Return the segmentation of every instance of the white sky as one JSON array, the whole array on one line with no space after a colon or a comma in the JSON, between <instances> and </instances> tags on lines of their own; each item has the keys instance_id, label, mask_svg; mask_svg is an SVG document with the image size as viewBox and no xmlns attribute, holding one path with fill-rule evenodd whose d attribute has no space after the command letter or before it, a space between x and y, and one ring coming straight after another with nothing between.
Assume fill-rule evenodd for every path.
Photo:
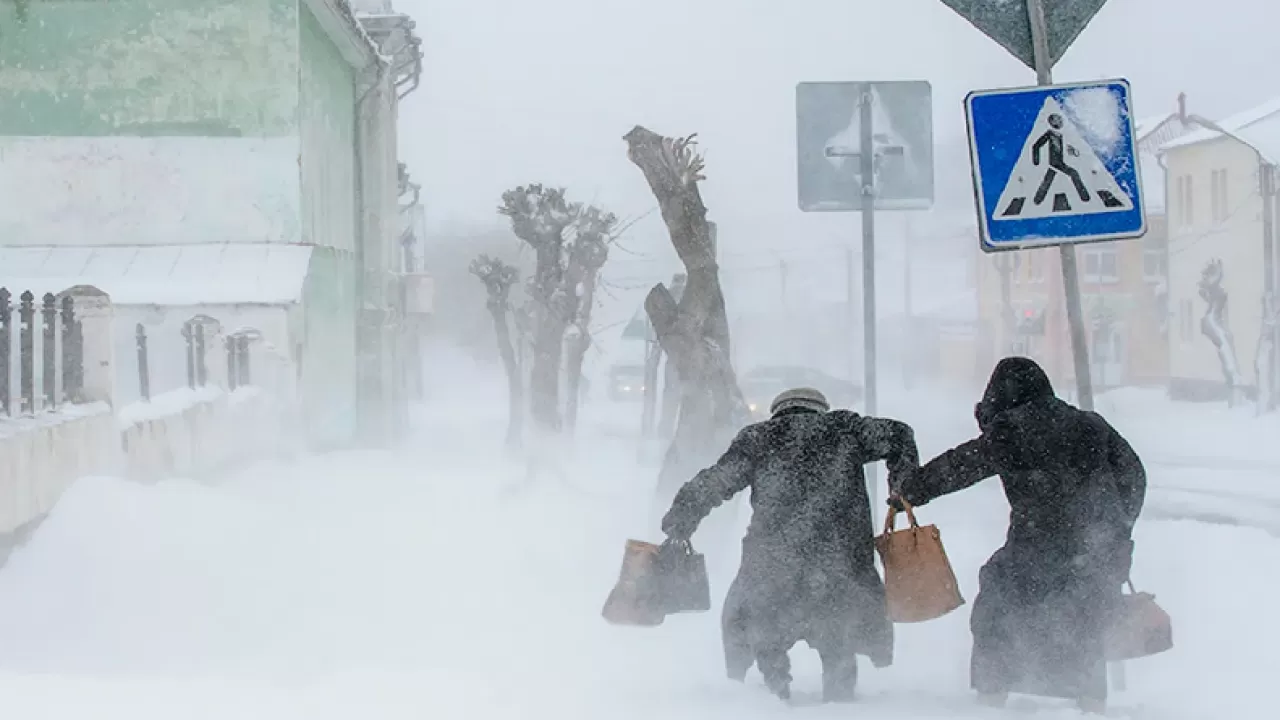
<instances>
[{"instance_id":1,"label":"white sky","mask_svg":"<svg viewBox=\"0 0 1280 720\"><path fill-rule=\"evenodd\" d=\"M789 237L843 233L856 217L806 216L796 210L794 168L794 85L801 80L927 79L934 83L936 134L940 142L963 134L962 97L973 88L1030 84L1032 73L936 0L540 0L397 0L396 6L416 18L426 51L425 85L407 100L402 119L402 154L425 187L431 228L496 222L493 210L502 189L536 179L569 187L576 196L601 202L627 216L642 213L654 205L638 171L626 161L620 136L638 122L666 134L700 133L710 166L704 192L714 217L735 243L771 247ZM1280 94L1280 79L1273 73L1275 32L1280 10L1275 0L1112 0L1056 69L1059 81L1122 76L1134 83L1138 116L1172 109L1177 91L1186 91L1195 110L1219 116ZM967 167L939 166L939 183L949 174L967 176Z\"/></svg>"}]
</instances>

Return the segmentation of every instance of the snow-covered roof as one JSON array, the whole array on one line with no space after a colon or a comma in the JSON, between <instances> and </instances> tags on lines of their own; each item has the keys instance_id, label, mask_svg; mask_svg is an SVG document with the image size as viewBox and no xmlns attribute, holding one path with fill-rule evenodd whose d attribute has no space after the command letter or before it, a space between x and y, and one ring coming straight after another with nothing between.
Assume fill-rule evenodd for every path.
<instances>
[{"instance_id":1,"label":"snow-covered roof","mask_svg":"<svg viewBox=\"0 0 1280 720\"><path fill-rule=\"evenodd\" d=\"M77 285L92 285L107 293L114 303L124 305L211 305L244 304L286 305L300 301L313 247L297 245L229 243L219 244L85 247L0 247L0 287L7 287L15 296L24 291L57 293Z\"/></svg>"},{"instance_id":2,"label":"snow-covered roof","mask_svg":"<svg viewBox=\"0 0 1280 720\"><path fill-rule=\"evenodd\" d=\"M1222 128L1244 140L1261 152L1271 161L1280 160L1280 96L1267 102L1224 119L1218 123ZM1221 133L1205 128L1181 136L1161 146L1160 152L1164 153L1174 149L1189 146L1220 138Z\"/></svg>"}]
</instances>

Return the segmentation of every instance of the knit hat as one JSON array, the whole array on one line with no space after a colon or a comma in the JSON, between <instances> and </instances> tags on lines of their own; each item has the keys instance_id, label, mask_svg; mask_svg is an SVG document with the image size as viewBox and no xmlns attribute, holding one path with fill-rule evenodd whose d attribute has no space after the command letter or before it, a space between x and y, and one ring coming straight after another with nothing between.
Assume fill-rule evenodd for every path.
<instances>
[{"instance_id":1,"label":"knit hat","mask_svg":"<svg viewBox=\"0 0 1280 720\"><path fill-rule=\"evenodd\" d=\"M824 395L816 389L804 387L785 391L778 395L773 401L770 408L770 414L775 415L786 410L801 409L822 413L830 410L830 406Z\"/></svg>"}]
</instances>

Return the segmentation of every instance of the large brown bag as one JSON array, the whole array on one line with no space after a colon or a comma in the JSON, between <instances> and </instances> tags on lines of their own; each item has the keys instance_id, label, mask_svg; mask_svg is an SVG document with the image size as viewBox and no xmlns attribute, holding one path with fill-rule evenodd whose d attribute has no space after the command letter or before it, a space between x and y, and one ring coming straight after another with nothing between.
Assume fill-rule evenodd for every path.
<instances>
[{"instance_id":1,"label":"large brown bag","mask_svg":"<svg viewBox=\"0 0 1280 720\"><path fill-rule=\"evenodd\" d=\"M653 581L654 572L660 546L635 540L626 540L623 562L619 578L604 604L602 615L610 624L653 627L663 623L665 614L659 604Z\"/></svg>"},{"instance_id":2,"label":"large brown bag","mask_svg":"<svg viewBox=\"0 0 1280 720\"><path fill-rule=\"evenodd\" d=\"M1143 658L1170 650L1173 646L1171 616L1155 602L1154 594L1136 592L1131 580L1127 583L1129 592L1122 595L1106 639L1106 656L1110 662Z\"/></svg>"},{"instance_id":3,"label":"large brown bag","mask_svg":"<svg viewBox=\"0 0 1280 720\"><path fill-rule=\"evenodd\" d=\"M874 540L884 568L886 596L889 618L896 623L917 623L939 618L964 605L965 601L959 590L958 583L942 543L938 528L932 525L920 527L912 507L903 502L910 528L895 532L896 511L890 508L886 519L884 533Z\"/></svg>"}]
</instances>

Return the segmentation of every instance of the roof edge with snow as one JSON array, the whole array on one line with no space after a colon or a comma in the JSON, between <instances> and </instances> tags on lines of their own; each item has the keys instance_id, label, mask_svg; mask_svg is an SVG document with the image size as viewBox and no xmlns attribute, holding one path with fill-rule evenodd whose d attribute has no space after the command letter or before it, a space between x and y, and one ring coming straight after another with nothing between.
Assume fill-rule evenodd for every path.
<instances>
[{"instance_id":1,"label":"roof edge with snow","mask_svg":"<svg viewBox=\"0 0 1280 720\"><path fill-rule=\"evenodd\" d=\"M1240 112L1217 123L1223 128L1232 133L1238 133L1256 124L1280 115L1280 97L1276 97L1264 103ZM1163 154L1173 150L1201 144L1224 138L1223 134L1207 128L1202 128L1188 133L1161 145L1158 151Z\"/></svg>"},{"instance_id":2,"label":"roof edge with snow","mask_svg":"<svg viewBox=\"0 0 1280 720\"><path fill-rule=\"evenodd\" d=\"M348 0L302 0L312 13L348 63L358 69L381 63L387 63L387 59L382 56L378 45L368 33L358 19Z\"/></svg>"}]
</instances>

